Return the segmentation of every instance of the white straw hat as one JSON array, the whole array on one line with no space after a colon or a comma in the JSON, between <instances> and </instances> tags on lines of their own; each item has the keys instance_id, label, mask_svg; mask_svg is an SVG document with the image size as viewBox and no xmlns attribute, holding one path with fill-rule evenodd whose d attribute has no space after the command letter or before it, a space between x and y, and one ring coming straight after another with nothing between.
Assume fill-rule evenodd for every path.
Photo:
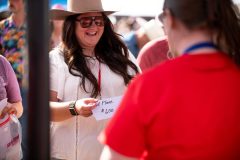
<instances>
[{"instance_id":1,"label":"white straw hat","mask_svg":"<svg viewBox=\"0 0 240 160\"><path fill-rule=\"evenodd\" d=\"M103 9L101 0L68 0L67 3L67 10L57 9L51 9L50 11L50 15L51 19L58 20L62 20L71 15L79 14L83 13L96 12L103 12L107 15L114 13L116 11L107 11Z\"/></svg>"}]
</instances>

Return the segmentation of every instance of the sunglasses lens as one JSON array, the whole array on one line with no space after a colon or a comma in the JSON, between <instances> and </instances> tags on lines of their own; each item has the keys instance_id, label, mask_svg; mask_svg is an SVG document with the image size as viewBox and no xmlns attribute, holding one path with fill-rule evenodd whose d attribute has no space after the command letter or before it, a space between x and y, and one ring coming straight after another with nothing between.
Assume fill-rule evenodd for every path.
<instances>
[{"instance_id":1,"label":"sunglasses lens","mask_svg":"<svg viewBox=\"0 0 240 160\"><path fill-rule=\"evenodd\" d=\"M87 28L91 26L93 22L94 21L97 26L104 26L104 20L102 16L97 16L93 17L84 17L76 21L79 21L82 28Z\"/></svg>"},{"instance_id":2,"label":"sunglasses lens","mask_svg":"<svg viewBox=\"0 0 240 160\"><path fill-rule=\"evenodd\" d=\"M91 26L92 22L92 21L91 17L84 17L79 20L81 27L86 28Z\"/></svg>"},{"instance_id":3,"label":"sunglasses lens","mask_svg":"<svg viewBox=\"0 0 240 160\"><path fill-rule=\"evenodd\" d=\"M96 17L95 18L95 24L98 26L104 26L104 20L102 16L98 16Z\"/></svg>"}]
</instances>

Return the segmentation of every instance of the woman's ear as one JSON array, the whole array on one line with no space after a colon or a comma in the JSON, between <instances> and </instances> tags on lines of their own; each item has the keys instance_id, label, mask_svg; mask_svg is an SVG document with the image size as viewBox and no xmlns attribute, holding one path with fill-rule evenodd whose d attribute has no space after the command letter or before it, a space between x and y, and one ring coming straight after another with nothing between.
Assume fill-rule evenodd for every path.
<instances>
[{"instance_id":1,"label":"woman's ear","mask_svg":"<svg viewBox=\"0 0 240 160\"><path fill-rule=\"evenodd\" d=\"M175 20L171 13L169 9L165 9L164 13L165 12L164 28L167 36L168 35L169 31L173 29L175 26L175 21L174 23Z\"/></svg>"}]
</instances>

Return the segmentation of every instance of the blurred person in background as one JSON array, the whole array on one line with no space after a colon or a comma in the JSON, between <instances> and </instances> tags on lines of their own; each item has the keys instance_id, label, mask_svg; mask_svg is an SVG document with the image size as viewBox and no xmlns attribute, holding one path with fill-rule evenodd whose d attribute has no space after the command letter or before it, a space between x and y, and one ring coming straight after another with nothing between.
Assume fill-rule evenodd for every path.
<instances>
[{"instance_id":1,"label":"blurred person in background","mask_svg":"<svg viewBox=\"0 0 240 160\"><path fill-rule=\"evenodd\" d=\"M8 3L9 9L12 13L10 17L1 21L0 24L0 43L2 44L3 48L3 56L5 56L11 64L16 74L20 86L21 88L23 77L23 65L24 61L23 57L24 55L23 51L26 43L26 34L25 11L24 0L9 0Z\"/></svg>"},{"instance_id":2,"label":"blurred person in background","mask_svg":"<svg viewBox=\"0 0 240 160\"><path fill-rule=\"evenodd\" d=\"M1 21L0 22L0 43L1 43L3 47L3 51L2 55L9 61L16 75L20 88L24 110L24 112L20 120L22 127L23 136L22 145L24 157L25 158L27 154L27 118L28 114L27 103L27 71L25 70L28 63L27 60L26 37L26 32L27 30L26 23L25 0L8 0L8 6L9 10L11 13L10 17Z\"/></svg>"},{"instance_id":3,"label":"blurred person in background","mask_svg":"<svg viewBox=\"0 0 240 160\"><path fill-rule=\"evenodd\" d=\"M50 20L50 23L52 24L50 24L52 28L51 29L51 35L50 44L51 46L49 47L53 48L57 46L61 41L61 36L63 24L63 20ZM52 7L52 9L58 9L65 10L65 8L60 4L54 4Z\"/></svg>"},{"instance_id":4,"label":"blurred person in background","mask_svg":"<svg viewBox=\"0 0 240 160\"><path fill-rule=\"evenodd\" d=\"M155 39L159 37L163 36L164 33L163 30L159 29L161 27L158 22L157 24L154 19L152 19L142 25L139 29L132 31L129 33L123 36L123 39L129 49L135 57L136 58L137 58L140 50L145 44L151 40Z\"/></svg>"},{"instance_id":5,"label":"blurred person in background","mask_svg":"<svg viewBox=\"0 0 240 160\"><path fill-rule=\"evenodd\" d=\"M137 58L137 61L142 71L143 72L157 65L166 61L167 60L171 59L171 54L170 56L169 49L167 39L167 37L165 36L162 23L158 21L160 27L157 29L161 30L162 35L159 35L159 38L157 38L148 42L148 43L143 46L143 47L139 52L139 54Z\"/></svg>"},{"instance_id":6,"label":"blurred person in background","mask_svg":"<svg viewBox=\"0 0 240 160\"><path fill-rule=\"evenodd\" d=\"M127 17L125 16L122 17L121 16L119 20L117 20L115 28L116 32L124 37L126 35L133 31L135 31L141 27L145 22L146 24L146 20L142 19L144 18L129 16Z\"/></svg>"},{"instance_id":7,"label":"blurred person in background","mask_svg":"<svg viewBox=\"0 0 240 160\"><path fill-rule=\"evenodd\" d=\"M239 11L232 0L165 0L162 14L158 18L163 22L171 53L175 56L175 58L139 76L130 84L116 113L99 139L106 145L100 160L108 160L113 159L124 160L145 159L158 160L163 159L180 160L187 160L191 159L198 160L240 160L240 102L239 98L240 92L240 28Z\"/></svg>"},{"instance_id":8,"label":"blurred person in background","mask_svg":"<svg viewBox=\"0 0 240 160\"><path fill-rule=\"evenodd\" d=\"M142 49L141 49L137 58L138 65L139 65L142 71L143 72L156 66L157 65L162 63L166 61L167 60L171 59L171 54L170 56L168 44L166 37L162 37L153 40L144 45Z\"/></svg>"},{"instance_id":9,"label":"blurred person in background","mask_svg":"<svg viewBox=\"0 0 240 160\"><path fill-rule=\"evenodd\" d=\"M95 160L99 159L103 146L97 139L98 134L104 129L109 119L106 119L97 121L93 115L92 110L96 107L98 99L105 98L112 98L123 95L128 84L135 75L140 71L136 64L136 59L130 53L118 34L114 32L113 24L107 16L115 11L107 11L102 8L101 0L68 0L68 6L66 11L52 8L51 13L52 19L64 20L62 35L62 40L61 44L50 52L50 99L51 121L50 131L51 151L51 159L84 160Z\"/></svg>"}]
</instances>

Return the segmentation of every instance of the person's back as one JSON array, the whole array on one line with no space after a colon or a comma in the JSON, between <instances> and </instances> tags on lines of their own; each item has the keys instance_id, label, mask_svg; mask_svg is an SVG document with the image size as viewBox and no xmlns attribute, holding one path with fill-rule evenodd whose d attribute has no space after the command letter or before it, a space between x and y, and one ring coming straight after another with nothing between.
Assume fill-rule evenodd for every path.
<instances>
[{"instance_id":1,"label":"person's back","mask_svg":"<svg viewBox=\"0 0 240 160\"><path fill-rule=\"evenodd\" d=\"M240 93L240 71L227 56L217 53L210 55L186 55L168 62L164 65L156 68L146 74L144 78L136 83L135 88L139 85L145 88L144 92L131 97L132 100L145 99L136 104L143 110L138 115L144 115L140 121L144 121L148 130L144 131L147 136L145 138L149 140L148 145L149 159L192 159L196 160L201 159L208 160L221 159L240 159L240 148L238 147L240 143L239 134L240 136L240 107L239 95ZM154 101L154 106L150 110L149 105ZM132 111L136 105L131 105ZM151 96L145 97L150 92ZM157 85L158 90L154 89ZM129 96L134 93L129 93Z\"/></svg>"},{"instance_id":2,"label":"person's back","mask_svg":"<svg viewBox=\"0 0 240 160\"><path fill-rule=\"evenodd\" d=\"M225 55L217 52L210 55L201 54L199 55L188 55L177 58L160 65L152 70L145 72L145 76L135 81L134 85L130 85L122 105L126 103L128 98L132 100L128 104L127 113L122 108L118 111L124 113L124 119L113 120L105 134L111 134L111 139L107 138L106 142L110 144L112 148L117 148L118 152L133 156L133 148L139 153L147 142L147 158L152 160L161 159L208 160L227 160L225 159L238 160L240 157L240 150L239 146L240 142L240 117L240 103L239 99L240 89L240 69ZM130 137L135 136L131 141L131 145L125 141L120 141L120 145L113 142L121 136ZM125 124L124 122L129 123L123 127L114 127L114 133L111 129L114 125ZM135 127L134 119L144 124L140 127ZM123 132L122 128L131 132ZM144 139L142 139L142 132L145 134ZM126 146L121 149L117 146Z\"/></svg>"},{"instance_id":3,"label":"person's back","mask_svg":"<svg viewBox=\"0 0 240 160\"><path fill-rule=\"evenodd\" d=\"M235 7L231 0L209 0L205 1L199 0L165 0L162 13L158 17L163 23L168 40L170 51L176 58L175 58L148 71L137 77L134 82L130 84L117 112L100 138L101 141L106 144L102 154L101 160L117 159L120 160L133 160L141 158L155 160L161 159L168 160L240 160L240 102L239 98L240 92L240 51L239 47L240 43L240 25L239 12ZM127 136L129 141L124 141Z\"/></svg>"}]
</instances>

